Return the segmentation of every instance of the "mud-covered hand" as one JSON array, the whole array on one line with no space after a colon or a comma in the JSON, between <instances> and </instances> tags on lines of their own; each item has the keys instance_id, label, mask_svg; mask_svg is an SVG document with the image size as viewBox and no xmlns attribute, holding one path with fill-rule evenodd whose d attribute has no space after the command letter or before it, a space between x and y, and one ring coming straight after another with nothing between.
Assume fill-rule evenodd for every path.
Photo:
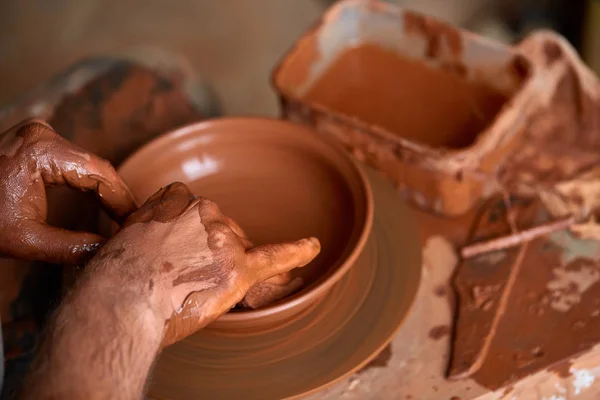
<instances>
[{"instance_id":1,"label":"mud-covered hand","mask_svg":"<svg viewBox=\"0 0 600 400\"><path fill-rule=\"evenodd\" d=\"M163 345L168 345L202 328L236 305L244 296L250 287L269 278L309 263L320 251L320 242L315 238L306 238L294 242L253 247L240 227L230 218L222 214L218 206L212 201L193 195L183 183L174 183L162 189L152 196L134 213L127 218L122 228L100 251L89 264L88 268L108 268L107 273L118 278L113 284L129 288L134 291L134 297L148 299L149 305L166 323Z\"/></svg>"},{"instance_id":2,"label":"mud-covered hand","mask_svg":"<svg viewBox=\"0 0 600 400\"><path fill-rule=\"evenodd\" d=\"M100 236L92 233L71 231L46 225L47 207L45 186L65 185L80 190L94 192L111 215L117 219L125 217L136 208L131 194L110 163L72 144L60 136L47 124L38 120L27 120L11 128L0 136L0 255L13 257L25 260L36 260L57 263L78 264L83 262L92 255L105 240Z\"/></svg>"}]
</instances>

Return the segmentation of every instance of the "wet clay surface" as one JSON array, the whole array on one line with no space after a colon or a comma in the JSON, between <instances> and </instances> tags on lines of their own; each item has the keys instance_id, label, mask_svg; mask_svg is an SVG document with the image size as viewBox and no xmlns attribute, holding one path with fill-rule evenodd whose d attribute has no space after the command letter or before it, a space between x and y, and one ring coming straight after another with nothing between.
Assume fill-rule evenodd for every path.
<instances>
[{"instance_id":1,"label":"wet clay surface","mask_svg":"<svg viewBox=\"0 0 600 400\"><path fill-rule=\"evenodd\" d=\"M600 341L600 328L597 317L600 313L596 285L600 277L600 246L596 236L579 237L569 230L555 232L520 246L487 253L464 261L456 277L459 305L450 375L454 379L472 377L487 388L495 389L510 384L589 350ZM501 178L506 188L531 200L512 204L519 230L554 220L565 215L578 215L597 208L597 173L595 169L598 159L596 129L598 125L597 78L581 64L572 48L554 34L541 32L530 36L519 47L548 68L545 73L552 76L547 92L540 93L538 101L543 104L528 122L528 128L520 139L519 144L504 162ZM473 242L510 234L502 201L484 206L484 212L476 227ZM594 229L593 221L587 229Z\"/></svg>"},{"instance_id":2,"label":"wet clay surface","mask_svg":"<svg viewBox=\"0 0 600 400\"><path fill-rule=\"evenodd\" d=\"M519 46L523 50L537 59L539 63L548 64L546 73L553 76L548 79L548 91L540 94L541 106L528 122L527 126L518 145L504 162L505 166L502 178L513 191L523 191L525 187L550 187L560 182L573 179L591 169L600 162L600 140L597 133L600 122L599 80L581 61L572 47L558 35L548 32L540 32L525 39Z\"/></svg>"},{"instance_id":3,"label":"wet clay surface","mask_svg":"<svg viewBox=\"0 0 600 400\"><path fill-rule=\"evenodd\" d=\"M294 293L302 287L304 279L298 276L293 277L291 272L278 275L252 286L247 292L240 304L241 307L256 309L272 304Z\"/></svg>"},{"instance_id":4,"label":"wet clay surface","mask_svg":"<svg viewBox=\"0 0 600 400\"><path fill-rule=\"evenodd\" d=\"M424 62L411 60L392 51L370 44L363 44L346 49L317 80L303 97L303 101L322 105L329 109L383 128L399 136L433 146L456 148L467 147L488 126L506 101L506 96L481 83L467 81L465 77L454 71L447 71L428 66Z\"/></svg>"},{"instance_id":5,"label":"wet clay surface","mask_svg":"<svg viewBox=\"0 0 600 400\"><path fill-rule=\"evenodd\" d=\"M207 199L193 195L183 183L173 183L154 194L136 211L127 218L122 228L100 251L87 267L122 271L111 273L124 279L124 283L138 296L148 299L152 309L167 322L162 345L169 345L202 328L236 305L253 285L297 267L302 267L312 260L320 251L319 241L315 238L301 238L294 242L253 246L237 223L223 214L215 203Z\"/></svg>"},{"instance_id":6,"label":"wet clay surface","mask_svg":"<svg viewBox=\"0 0 600 400\"><path fill-rule=\"evenodd\" d=\"M156 366L149 394L154 398L193 399L200 393L207 397L238 398L283 398L308 392L345 376L371 357L376 356L404 320L418 286L421 265L418 239L409 208L398 200L392 187L374 172L369 172L369 180L374 192L375 210L373 233L355 265L315 308L285 324L281 324L275 329L257 334L231 335L208 328L164 350ZM256 382L261 382L261 390L257 390ZM230 368L235 359L236 368ZM303 374L296 373L301 367Z\"/></svg>"},{"instance_id":7,"label":"wet clay surface","mask_svg":"<svg viewBox=\"0 0 600 400\"><path fill-rule=\"evenodd\" d=\"M370 361L367 365L357 372L359 374L373 368L383 368L387 366L390 359L392 355L392 347L388 344L377 356Z\"/></svg>"},{"instance_id":8,"label":"wet clay surface","mask_svg":"<svg viewBox=\"0 0 600 400\"><path fill-rule=\"evenodd\" d=\"M459 267L456 282L460 302L454 342L454 352L450 373L451 377L471 376L479 383L491 389L499 388L588 350L600 341L600 299L598 288L600 277L600 245L596 241L579 239L564 229L515 248L488 253L463 262ZM509 230L502 208L492 204L480 220L475 235L480 238ZM518 221L523 224L520 228L547 221L549 217L539 202L517 204Z\"/></svg>"},{"instance_id":9,"label":"wet clay surface","mask_svg":"<svg viewBox=\"0 0 600 400\"><path fill-rule=\"evenodd\" d=\"M433 340L439 340L448 335L449 335L450 331L450 327L445 325L440 325L432 328L429 333L429 337Z\"/></svg>"},{"instance_id":10,"label":"wet clay surface","mask_svg":"<svg viewBox=\"0 0 600 400\"><path fill-rule=\"evenodd\" d=\"M442 50L442 43L446 41L451 53L455 56L459 56L463 50L463 41L459 31L455 28L430 17L408 11L404 12L403 20L406 33L410 35L417 35L428 39L428 44L426 54L426 58L437 58Z\"/></svg>"},{"instance_id":11,"label":"wet clay surface","mask_svg":"<svg viewBox=\"0 0 600 400\"><path fill-rule=\"evenodd\" d=\"M340 150L320 141L313 133L283 122L257 119L228 119L207 122L197 127L185 128L188 133L175 136L169 141L138 153L120 168L119 172L139 201L153 191L171 181L185 181L192 192L215 201L224 213L238 222L254 245L296 240L303 237L318 237L324 250L315 260L304 268L291 271L291 276L272 280L252 290L243 304L252 308L267 304L331 276L346 264L346 260L360 243L363 232L370 224L370 201L359 172ZM162 151L167 147L174 150L167 152Z\"/></svg>"},{"instance_id":12,"label":"wet clay surface","mask_svg":"<svg viewBox=\"0 0 600 400\"><path fill-rule=\"evenodd\" d=\"M219 144L202 148L204 159L214 157L222 162L218 172L190 182L189 187L193 192L212 199L244 228L253 244L262 244L306 236L314 236L322 240L323 254L305 269L293 271L291 279L302 278L301 286L306 286L335 269L339 264L339 259L349 252L348 243L353 241L354 224L361 221L355 221L353 195L348 189L344 177L338 174L325 159L307 158L304 153L282 149L282 144L268 146L264 142L254 145L243 143L225 149Z\"/></svg>"}]
</instances>

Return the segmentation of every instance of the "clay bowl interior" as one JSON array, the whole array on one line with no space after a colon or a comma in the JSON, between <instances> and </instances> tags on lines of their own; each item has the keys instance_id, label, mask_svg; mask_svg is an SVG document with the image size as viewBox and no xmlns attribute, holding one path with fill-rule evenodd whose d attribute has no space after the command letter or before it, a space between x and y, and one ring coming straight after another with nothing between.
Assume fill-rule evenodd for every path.
<instances>
[{"instance_id":1,"label":"clay bowl interior","mask_svg":"<svg viewBox=\"0 0 600 400\"><path fill-rule=\"evenodd\" d=\"M303 287L297 292L271 305L253 310L232 310L210 326L214 329L240 328L250 321L255 328L260 328L258 322L281 324L309 309L348 271L362 250L371 229L373 209L370 188L362 171L342 148L325 140L312 130L285 121L256 118L226 118L192 124L161 136L140 149L124 162L118 171L130 188L139 205L158 189L175 181L186 183L195 194L214 200L224 213L237 221L255 245L295 240L310 236L318 237L322 246L321 254L307 266L295 270L291 273L304 279Z\"/></svg>"}]
</instances>

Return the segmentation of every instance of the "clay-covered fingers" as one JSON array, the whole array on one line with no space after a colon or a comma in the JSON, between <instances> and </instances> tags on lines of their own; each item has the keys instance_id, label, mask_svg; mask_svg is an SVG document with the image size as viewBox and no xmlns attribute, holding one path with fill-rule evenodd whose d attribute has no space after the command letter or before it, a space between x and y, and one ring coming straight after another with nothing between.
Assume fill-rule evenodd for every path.
<instances>
[{"instance_id":1,"label":"clay-covered fingers","mask_svg":"<svg viewBox=\"0 0 600 400\"><path fill-rule=\"evenodd\" d=\"M41 121L33 120L19 126L18 131L28 145L34 148L32 152L36 159L40 174L46 185L57 185L64 184L83 191L91 191L95 193L112 216L117 219L121 219L135 210L136 206L132 195L126 185L109 162L76 146L60 136L47 124Z\"/></svg>"},{"instance_id":2,"label":"clay-covered fingers","mask_svg":"<svg viewBox=\"0 0 600 400\"><path fill-rule=\"evenodd\" d=\"M12 239L7 252L10 256L29 261L42 260L49 263L78 265L85 263L98 249L106 241L103 237L91 233L71 231L50 226L40 221L29 220L20 222L17 226L11 229Z\"/></svg>"},{"instance_id":3,"label":"clay-covered fingers","mask_svg":"<svg viewBox=\"0 0 600 400\"><path fill-rule=\"evenodd\" d=\"M304 266L314 259L319 253L321 248L318 238L311 237L288 243L264 245L252 248L246 252L247 262L248 266L256 275L256 282L261 282L273 276L286 272L295 268Z\"/></svg>"},{"instance_id":4,"label":"clay-covered fingers","mask_svg":"<svg viewBox=\"0 0 600 400\"><path fill-rule=\"evenodd\" d=\"M122 226L125 227L133 223L146 222L153 220L160 222L167 222L172 220L183 214L187 210L197 204L201 200L196 196L194 196L185 184L179 182L175 182L160 189L146 200L139 208L139 209L129 216Z\"/></svg>"}]
</instances>

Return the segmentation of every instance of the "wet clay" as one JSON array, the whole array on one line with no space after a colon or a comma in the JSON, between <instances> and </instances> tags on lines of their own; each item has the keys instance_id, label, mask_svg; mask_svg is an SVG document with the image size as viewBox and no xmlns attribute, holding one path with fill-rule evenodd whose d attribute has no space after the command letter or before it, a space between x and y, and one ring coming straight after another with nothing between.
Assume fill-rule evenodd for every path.
<instances>
[{"instance_id":1,"label":"wet clay","mask_svg":"<svg viewBox=\"0 0 600 400\"><path fill-rule=\"evenodd\" d=\"M113 217L119 219L123 218L135 209L133 197L110 163L72 144L60 136L47 123L37 120L29 120L11 128L0 136L0 196L1 202L0 225L5 233L0 239L0 251L3 255L30 261L43 261L57 263L78 264L83 262L95 252L105 239L93 233L69 231L51 226L46 224L47 211L46 186L55 186L60 185L94 193Z\"/></svg>"},{"instance_id":2,"label":"wet clay","mask_svg":"<svg viewBox=\"0 0 600 400\"><path fill-rule=\"evenodd\" d=\"M600 341L600 299L598 295L600 248L597 241L577 237L567 230L556 232L519 246L488 253L464 261L458 269L456 284L460 300L456 324L450 378L472 377L489 389L499 388L542 370L558 371L561 376L569 373L567 361L590 349ZM545 67L548 75L555 74L548 82L547 90L537 96L544 106L537 109L527 123L527 128L517 142L517 146L503 162L501 178L506 189L533 199L542 197L549 208L538 201L512 205L520 230L557 219L561 213L552 207L553 202L539 195L540 188L558 188L563 181L575 188L565 195L574 206L563 214L578 213L583 209L595 207L594 192L585 183L598 180L587 175L599 161L597 128L599 124L597 95L599 86L596 76L586 68L566 41L553 33L541 32L530 36L519 46L523 52ZM496 204L486 205L475 229L475 241L505 235L511 231L506 221L506 212L500 199Z\"/></svg>"},{"instance_id":3,"label":"wet clay","mask_svg":"<svg viewBox=\"0 0 600 400\"><path fill-rule=\"evenodd\" d=\"M429 333L429 337L433 340L439 340L443 338L449 334L450 332L450 327L446 325L440 325L432 328Z\"/></svg>"},{"instance_id":4,"label":"wet clay","mask_svg":"<svg viewBox=\"0 0 600 400\"><path fill-rule=\"evenodd\" d=\"M192 399L199 393L208 398L242 398L247 399L284 398L307 394L353 373L359 365L378 355L403 322L418 288L421 274L421 250L412 211L403 203L399 201L392 186L371 169L368 173L374 196L375 208L373 232L361 255L350 269L315 307L284 324L277 324L271 329L249 334L256 323L249 321L237 324L237 334L231 329L223 333L209 327L163 351L154 369L148 395L153 398ZM282 375L295 378L282 380ZM262 382L258 391L257 382ZM386 357L385 349L382 358Z\"/></svg>"},{"instance_id":5,"label":"wet clay","mask_svg":"<svg viewBox=\"0 0 600 400\"><path fill-rule=\"evenodd\" d=\"M561 377L568 373L568 365L565 361L595 346L600 339L600 246L597 241L580 239L565 230L552 233L515 248L485 254L465 261L459 267L456 279L459 303L450 373L453 377L470 376L488 389L496 389L557 364L556 370ZM500 202L487 207L477 225L476 238L494 237L509 231ZM539 202L516 203L514 210L521 229L548 221L549 216Z\"/></svg>"},{"instance_id":6,"label":"wet clay","mask_svg":"<svg viewBox=\"0 0 600 400\"><path fill-rule=\"evenodd\" d=\"M151 309L167 321L162 345L169 345L202 328L236 305L250 287L274 276L305 265L320 252L320 244L316 238L301 239L294 242L253 246L237 223L223 214L215 203L205 198L194 196L183 183L173 183L154 194L135 212L127 218L122 228L100 251L87 267L108 270L107 277L115 276L139 297L148 299Z\"/></svg>"},{"instance_id":7,"label":"wet clay","mask_svg":"<svg viewBox=\"0 0 600 400\"><path fill-rule=\"evenodd\" d=\"M298 290L303 285L303 279L300 277L293 278L291 272L278 275L253 286L247 292L240 304L241 306L254 309L266 306L284 298Z\"/></svg>"},{"instance_id":8,"label":"wet clay","mask_svg":"<svg viewBox=\"0 0 600 400\"><path fill-rule=\"evenodd\" d=\"M491 122L507 100L506 96L484 84L470 81L456 72L434 68L421 61L412 60L382 47L369 44L364 44L346 49L325 71L303 97L303 101L318 104L331 110L385 129L399 136L433 146L460 148L470 145Z\"/></svg>"},{"instance_id":9,"label":"wet clay","mask_svg":"<svg viewBox=\"0 0 600 400\"><path fill-rule=\"evenodd\" d=\"M460 56L463 49L463 40L459 30L453 27L443 23L433 18L408 11L403 14L403 20L405 27L406 34L420 36L428 39L428 44L426 54L427 58L435 58L439 56L442 48L442 42L446 42L451 52L455 56Z\"/></svg>"},{"instance_id":10,"label":"wet clay","mask_svg":"<svg viewBox=\"0 0 600 400\"><path fill-rule=\"evenodd\" d=\"M303 268L291 271L291 276L268 282L252 290L243 304L254 309L286 296L307 294L313 302L324 293L323 284L331 286L350 266L364 244L369 231L372 217L372 205L367 183L358 168L340 148L331 145L309 130L281 121L253 118L232 118L205 122L184 128L145 147L124 163L119 170L138 202L160 187L173 181L184 181L193 193L214 200L225 214L237 221L254 245L292 241L304 237L315 237L319 239L323 250L315 260ZM234 310L223 318L244 312ZM287 307L283 302L279 311L283 311ZM295 307L306 307L298 302Z\"/></svg>"},{"instance_id":11,"label":"wet clay","mask_svg":"<svg viewBox=\"0 0 600 400\"><path fill-rule=\"evenodd\" d=\"M367 371L374 368L382 368L387 366L392 356L392 349L391 344L388 344L383 350L364 367L358 371L359 374Z\"/></svg>"},{"instance_id":12,"label":"wet clay","mask_svg":"<svg viewBox=\"0 0 600 400\"><path fill-rule=\"evenodd\" d=\"M339 266L339 260L349 251L348 244L352 239L355 222L353 194L349 191L343 177L334 171L325 159L308 157L302 152L282 151L281 145L255 144L216 144L207 145L202 149L204 157L222 160L219 171L188 183L192 192L214 200L222 210L236 220L244 229L253 243L260 244L292 240L299 237L314 236L321 240L323 251L310 266L292 272L290 279L301 278L303 286L313 283L321 277ZM230 164L235 161L238 167Z\"/></svg>"}]
</instances>

